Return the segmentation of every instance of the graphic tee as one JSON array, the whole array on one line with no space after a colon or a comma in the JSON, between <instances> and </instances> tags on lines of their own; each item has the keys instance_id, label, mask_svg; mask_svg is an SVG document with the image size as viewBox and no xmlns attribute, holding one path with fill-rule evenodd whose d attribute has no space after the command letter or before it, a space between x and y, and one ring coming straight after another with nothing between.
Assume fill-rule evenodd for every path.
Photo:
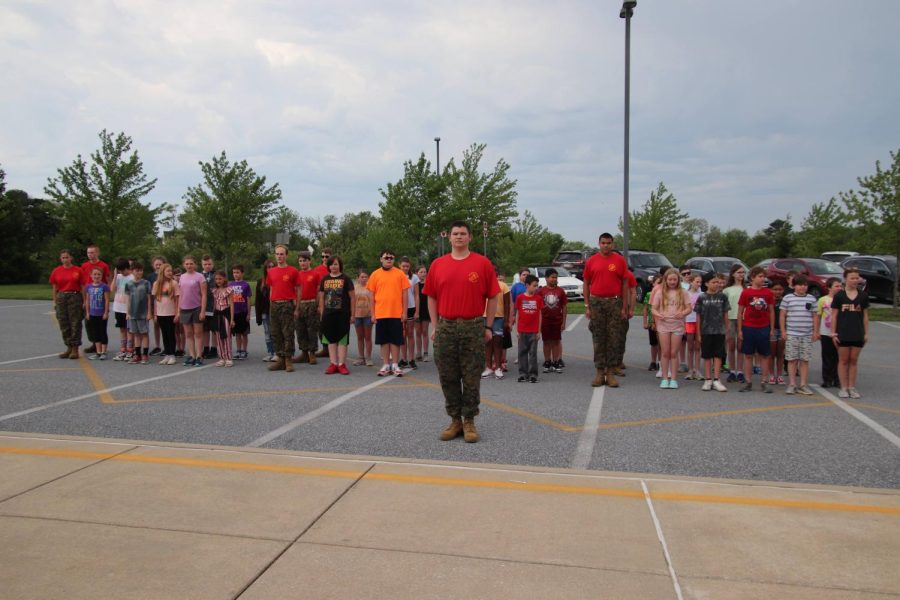
<instances>
[{"instance_id":1,"label":"graphic tee","mask_svg":"<svg viewBox=\"0 0 900 600\"><path fill-rule=\"evenodd\" d=\"M743 290L740 297L739 306L745 307L745 311L743 317L743 326L761 328L770 326L769 313L769 307L774 306L775 300L773 293L767 288L761 288L757 289L750 287Z\"/></svg>"},{"instance_id":2,"label":"graphic tee","mask_svg":"<svg viewBox=\"0 0 900 600\"><path fill-rule=\"evenodd\" d=\"M103 317L106 306L105 294L109 293L109 286L105 283L94 284L93 282L85 286L85 291L88 301L88 312L89 316Z\"/></svg>"},{"instance_id":3,"label":"graphic tee","mask_svg":"<svg viewBox=\"0 0 900 600\"><path fill-rule=\"evenodd\" d=\"M336 314L346 315L348 319L351 312L350 292L354 290L354 284L351 278L343 274L336 276L328 276L321 280L319 289L323 294L323 315Z\"/></svg>"},{"instance_id":4,"label":"graphic tee","mask_svg":"<svg viewBox=\"0 0 900 600\"><path fill-rule=\"evenodd\" d=\"M723 292L718 292L714 294L706 293L701 293L696 302L694 307L694 311L700 318L700 331L701 335L723 335L726 333L724 320L730 309L730 303L728 298Z\"/></svg>"},{"instance_id":5,"label":"graphic tee","mask_svg":"<svg viewBox=\"0 0 900 600\"><path fill-rule=\"evenodd\" d=\"M114 295L113 310L118 313L126 313L127 309L127 295L125 289L125 287L129 282L134 281L134 276L130 274L128 276L116 273L116 291Z\"/></svg>"},{"instance_id":6,"label":"graphic tee","mask_svg":"<svg viewBox=\"0 0 900 600\"><path fill-rule=\"evenodd\" d=\"M235 314L245 314L249 313L249 299L252 295L252 291L248 282L242 280L229 282L228 285L233 291L233 296L234 310Z\"/></svg>"},{"instance_id":7,"label":"graphic tee","mask_svg":"<svg viewBox=\"0 0 900 600\"><path fill-rule=\"evenodd\" d=\"M568 297L564 290L558 286L554 287L546 286L538 289L537 295L543 300L542 318L546 321L552 323L559 323L562 321L563 311L568 302Z\"/></svg>"},{"instance_id":8,"label":"graphic tee","mask_svg":"<svg viewBox=\"0 0 900 600\"><path fill-rule=\"evenodd\" d=\"M542 297L536 294L531 296L523 294L517 297L516 303L517 319L516 324L518 333L538 333L540 324L540 316L544 305Z\"/></svg>"},{"instance_id":9,"label":"graphic tee","mask_svg":"<svg viewBox=\"0 0 900 600\"><path fill-rule=\"evenodd\" d=\"M819 334L825 336L831 336L833 331L832 328L832 315L831 310L833 297L829 296L822 296L817 303L817 308L820 319Z\"/></svg>"},{"instance_id":10,"label":"graphic tee","mask_svg":"<svg viewBox=\"0 0 900 600\"><path fill-rule=\"evenodd\" d=\"M831 307L838 311L837 324L838 343L862 343L865 337L864 310L869 309L869 300L865 291L858 290L855 298L851 299L845 290L841 290L834 296Z\"/></svg>"},{"instance_id":11,"label":"graphic tee","mask_svg":"<svg viewBox=\"0 0 900 600\"><path fill-rule=\"evenodd\" d=\"M137 281L132 280L125 284L125 292L128 298L128 313L132 319L148 319L148 311L152 286L149 281L142 279Z\"/></svg>"}]
</instances>

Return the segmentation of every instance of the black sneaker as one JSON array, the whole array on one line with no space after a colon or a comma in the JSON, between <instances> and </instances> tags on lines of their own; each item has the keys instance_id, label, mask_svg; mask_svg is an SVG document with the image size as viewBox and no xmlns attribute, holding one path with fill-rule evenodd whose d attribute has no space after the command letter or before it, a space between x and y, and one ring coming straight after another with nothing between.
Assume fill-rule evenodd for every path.
<instances>
[{"instance_id":1,"label":"black sneaker","mask_svg":"<svg viewBox=\"0 0 900 600\"><path fill-rule=\"evenodd\" d=\"M527 382L527 377L523 375L521 375L517 378L517 382Z\"/></svg>"},{"instance_id":2,"label":"black sneaker","mask_svg":"<svg viewBox=\"0 0 900 600\"><path fill-rule=\"evenodd\" d=\"M85 354L94 353L96 353L96 346L93 342L91 345L84 350Z\"/></svg>"},{"instance_id":3,"label":"black sneaker","mask_svg":"<svg viewBox=\"0 0 900 600\"><path fill-rule=\"evenodd\" d=\"M414 370L418 368L417 364L416 364L415 360L411 360L408 364L409 368L414 369Z\"/></svg>"},{"instance_id":4,"label":"black sneaker","mask_svg":"<svg viewBox=\"0 0 900 600\"><path fill-rule=\"evenodd\" d=\"M529 378L529 382L532 383L537 383L538 379L536 376L532 376Z\"/></svg>"},{"instance_id":5,"label":"black sneaker","mask_svg":"<svg viewBox=\"0 0 900 600\"><path fill-rule=\"evenodd\" d=\"M178 358L184 357L184 351L182 350L177 350L174 356Z\"/></svg>"},{"instance_id":6,"label":"black sneaker","mask_svg":"<svg viewBox=\"0 0 900 600\"><path fill-rule=\"evenodd\" d=\"M741 392L751 392L752 390L752 384L751 382L747 382L746 384L741 387L738 391Z\"/></svg>"},{"instance_id":7,"label":"black sneaker","mask_svg":"<svg viewBox=\"0 0 900 600\"><path fill-rule=\"evenodd\" d=\"M553 369L555 372L559 374L563 373L564 366L561 361L557 361L557 362L553 364Z\"/></svg>"},{"instance_id":8,"label":"black sneaker","mask_svg":"<svg viewBox=\"0 0 900 600\"><path fill-rule=\"evenodd\" d=\"M408 367L409 366L406 360L400 360L397 365L399 367L397 368L403 369Z\"/></svg>"},{"instance_id":9,"label":"black sneaker","mask_svg":"<svg viewBox=\"0 0 900 600\"><path fill-rule=\"evenodd\" d=\"M548 373L552 371L553 369L553 364L549 361L545 361L543 364L543 371L544 373Z\"/></svg>"},{"instance_id":10,"label":"black sneaker","mask_svg":"<svg viewBox=\"0 0 900 600\"><path fill-rule=\"evenodd\" d=\"M563 359L560 359L557 363L557 367L559 368L563 368L563 370L566 366L565 363Z\"/></svg>"},{"instance_id":11,"label":"black sneaker","mask_svg":"<svg viewBox=\"0 0 900 600\"><path fill-rule=\"evenodd\" d=\"M150 356L154 356L159 355L163 352L162 351L159 347L154 347L149 353Z\"/></svg>"}]
</instances>

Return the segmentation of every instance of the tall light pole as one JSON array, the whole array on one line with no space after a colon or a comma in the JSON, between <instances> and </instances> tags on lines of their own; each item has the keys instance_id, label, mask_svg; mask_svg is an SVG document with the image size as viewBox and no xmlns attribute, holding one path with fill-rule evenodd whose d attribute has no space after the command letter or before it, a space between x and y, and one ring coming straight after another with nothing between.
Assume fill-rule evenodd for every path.
<instances>
[{"instance_id":1,"label":"tall light pole","mask_svg":"<svg viewBox=\"0 0 900 600\"><path fill-rule=\"evenodd\" d=\"M625 92L624 125L624 185L623 208L623 254L627 264L628 259L629 237L629 185L630 121L630 38L631 20L637 0L624 0L619 17L625 19Z\"/></svg>"},{"instance_id":2,"label":"tall light pole","mask_svg":"<svg viewBox=\"0 0 900 600\"><path fill-rule=\"evenodd\" d=\"M441 137L435 137L434 140L436 143L436 171L439 178L440 175L440 153L439 149Z\"/></svg>"}]
</instances>

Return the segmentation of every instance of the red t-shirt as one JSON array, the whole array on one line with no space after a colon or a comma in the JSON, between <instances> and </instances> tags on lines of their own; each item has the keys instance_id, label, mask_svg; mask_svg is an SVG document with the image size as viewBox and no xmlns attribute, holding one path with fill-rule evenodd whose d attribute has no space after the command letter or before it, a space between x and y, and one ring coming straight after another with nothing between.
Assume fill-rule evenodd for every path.
<instances>
[{"instance_id":1,"label":"red t-shirt","mask_svg":"<svg viewBox=\"0 0 900 600\"><path fill-rule=\"evenodd\" d=\"M302 286L301 293L301 300L312 300L316 299L320 283L323 278L318 268L304 271L302 270L298 271L298 283Z\"/></svg>"},{"instance_id":2,"label":"red t-shirt","mask_svg":"<svg viewBox=\"0 0 900 600\"><path fill-rule=\"evenodd\" d=\"M270 302L296 299L296 292L295 287L299 285L299 273L297 269L291 266L280 267L276 266L268 269L267 274L267 283L270 288Z\"/></svg>"},{"instance_id":3,"label":"red t-shirt","mask_svg":"<svg viewBox=\"0 0 900 600\"><path fill-rule=\"evenodd\" d=\"M770 289L766 288L755 289L751 287L743 290L739 299L739 306L746 307L743 316L742 325L749 327L768 327L770 324L769 313L769 307L774 306L775 302L774 296Z\"/></svg>"},{"instance_id":4,"label":"red t-shirt","mask_svg":"<svg viewBox=\"0 0 900 600\"><path fill-rule=\"evenodd\" d=\"M465 259L457 260L448 254L437 259L432 263L423 291L426 296L437 299L438 315L431 316L449 319L473 319L484 314L486 300L499 294L500 289L493 266L485 257L472 251Z\"/></svg>"},{"instance_id":5,"label":"red t-shirt","mask_svg":"<svg viewBox=\"0 0 900 600\"><path fill-rule=\"evenodd\" d=\"M84 262L81 266L81 268L85 276L85 282L92 282L91 274L92 270L96 267L100 268L102 272L102 282L109 282L110 278L110 267L104 262L99 260L96 264L89 261Z\"/></svg>"},{"instance_id":6,"label":"red t-shirt","mask_svg":"<svg viewBox=\"0 0 900 600\"><path fill-rule=\"evenodd\" d=\"M69 267L59 266L53 270L49 279L49 283L55 285L58 292L81 292L83 286L87 284L89 280L85 278L81 268L73 265Z\"/></svg>"},{"instance_id":7,"label":"red t-shirt","mask_svg":"<svg viewBox=\"0 0 900 600\"><path fill-rule=\"evenodd\" d=\"M319 281L330 275L329 274L329 268L324 264L320 264L311 270L315 271L319 276ZM318 288L318 283L317 286Z\"/></svg>"},{"instance_id":8,"label":"red t-shirt","mask_svg":"<svg viewBox=\"0 0 900 600\"><path fill-rule=\"evenodd\" d=\"M542 296L538 294L530 296L524 293L517 296L516 303L517 319L516 324L518 333L538 333L540 324L540 317L544 304Z\"/></svg>"},{"instance_id":9,"label":"red t-shirt","mask_svg":"<svg viewBox=\"0 0 900 600\"><path fill-rule=\"evenodd\" d=\"M626 270L625 277L628 283L628 288L634 288L638 285L636 279L633 274L630 270Z\"/></svg>"},{"instance_id":10,"label":"red t-shirt","mask_svg":"<svg viewBox=\"0 0 900 600\"><path fill-rule=\"evenodd\" d=\"M557 323L561 321L564 307L566 306L568 301L566 292L558 286L551 288L546 286L538 289L537 294L542 299L543 303L542 317L546 321ZM521 293L516 300L523 295Z\"/></svg>"},{"instance_id":11,"label":"red t-shirt","mask_svg":"<svg viewBox=\"0 0 900 600\"><path fill-rule=\"evenodd\" d=\"M604 297L614 297L622 295L622 282L628 272L627 265L623 257L613 251L609 256L605 256L601 253L596 254L589 258L584 268L583 279L588 285L591 296Z\"/></svg>"}]
</instances>

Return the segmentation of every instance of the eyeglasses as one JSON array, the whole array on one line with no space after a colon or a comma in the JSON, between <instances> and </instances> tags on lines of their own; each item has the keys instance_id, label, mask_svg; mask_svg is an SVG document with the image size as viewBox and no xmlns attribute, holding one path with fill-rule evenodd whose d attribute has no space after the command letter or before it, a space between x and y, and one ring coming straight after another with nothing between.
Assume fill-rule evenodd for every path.
<instances>
[{"instance_id":1,"label":"eyeglasses","mask_svg":"<svg viewBox=\"0 0 900 600\"><path fill-rule=\"evenodd\" d=\"M393 261L396 258L393 256L383 256L382 259L385 260Z\"/></svg>"},{"instance_id":2,"label":"eyeglasses","mask_svg":"<svg viewBox=\"0 0 900 600\"><path fill-rule=\"evenodd\" d=\"M326 259L330 258L330 255L324 254L320 256L322 259Z\"/></svg>"},{"instance_id":3,"label":"eyeglasses","mask_svg":"<svg viewBox=\"0 0 900 600\"><path fill-rule=\"evenodd\" d=\"M690 271L686 271L681 273L682 276L687 276L691 274L691 272Z\"/></svg>"}]
</instances>

